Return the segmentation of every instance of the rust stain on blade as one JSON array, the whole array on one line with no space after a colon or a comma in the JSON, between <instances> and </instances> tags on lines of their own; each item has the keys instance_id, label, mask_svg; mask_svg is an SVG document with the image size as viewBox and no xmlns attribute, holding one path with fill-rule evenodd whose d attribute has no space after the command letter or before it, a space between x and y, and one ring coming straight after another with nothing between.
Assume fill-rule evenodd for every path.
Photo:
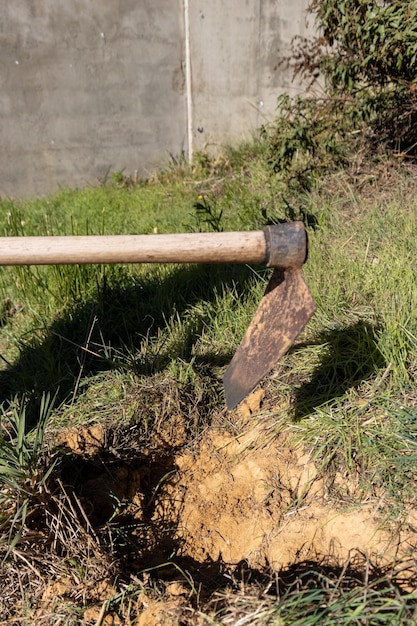
<instances>
[{"instance_id":1,"label":"rust stain on blade","mask_svg":"<svg viewBox=\"0 0 417 626\"><path fill-rule=\"evenodd\" d=\"M303 279L299 268L289 268L284 270L274 270L264 295L249 327L223 378L227 408L232 409L243 400L246 396L271 369L274 365L288 350L311 318L316 308L314 301Z\"/></svg>"}]
</instances>

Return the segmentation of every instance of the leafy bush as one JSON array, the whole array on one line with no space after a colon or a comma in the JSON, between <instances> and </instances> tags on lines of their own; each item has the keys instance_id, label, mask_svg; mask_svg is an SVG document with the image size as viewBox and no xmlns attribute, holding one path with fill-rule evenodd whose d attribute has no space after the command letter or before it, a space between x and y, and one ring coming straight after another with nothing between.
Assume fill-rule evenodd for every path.
<instances>
[{"instance_id":1,"label":"leafy bush","mask_svg":"<svg viewBox=\"0 0 417 626\"><path fill-rule=\"evenodd\" d=\"M317 67L334 88L345 92L354 93L366 86L373 89L384 88L390 84L411 86L417 78L417 1L392 0L384 1L372 0L311 0L310 9L316 16L316 24L321 34L316 43L320 47Z\"/></svg>"},{"instance_id":2,"label":"leafy bush","mask_svg":"<svg viewBox=\"0 0 417 626\"><path fill-rule=\"evenodd\" d=\"M295 38L291 57L285 60L293 69L295 75L309 81L310 88L320 79L324 89L320 89L321 95L291 98L284 96L279 99L278 115L272 126L262 128L263 135L269 144L269 160L274 170L287 173L289 180L294 179L304 188L311 186L316 173L346 163L352 153L358 151L358 143L369 154L381 149L395 150L398 156L415 157L417 152L417 0L406 2L399 0L381 2L377 0L312 0L309 9L315 16L316 27L319 34L315 39Z\"/></svg>"},{"instance_id":3,"label":"leafy bush","mask_svg":"<svg viewBox=\"0 0 417 626\"><path fill-rule=\"evenodd\" d=\"M261 127L261 135L268 146L267 155L269 163L274 171L282 173L286 176L286 181L290 188L295 181L297 187L309 189L315 176L323 172L337 164L341 165L345 163L347 155L345 147L345 141L348 128L344 114L346 103L340 103L330 99L297 97L292 99L287 93L278 98L278 114L272 125Z\"/></svg>"}]
</instances>

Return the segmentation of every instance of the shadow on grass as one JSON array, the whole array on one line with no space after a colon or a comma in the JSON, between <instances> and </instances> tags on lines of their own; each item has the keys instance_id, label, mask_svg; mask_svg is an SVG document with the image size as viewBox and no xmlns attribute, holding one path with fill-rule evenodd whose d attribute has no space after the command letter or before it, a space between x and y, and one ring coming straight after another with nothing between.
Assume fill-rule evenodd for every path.
<instances>
[{"instance_id":1,"label":"shadow on grass","mask_svg":"<svg viewBox=\"0 0 417 626\"><path fill-rule=\"evenodd\" d=\"M135 278L128 285L115 283L110 286L105 282L99 286L95 299L73 307L46 329L42 329L22 345L18 360L0 373L0 403L6 404L16 397L27 397L29 417L35 415L44 392L57 393L56 404L69 400L75 389L81 389L84 379L113 368L129 370L139 375L150 375L161 371L175 358L190 359L194 345L200 335L208 314L203 305L197 315L189 311L199 303L212 303L224 285L232 285L238 297L249 291L248 281L253 278L253 272L248 266L177 266L162 277L157 272ZM204 365L200 356L196 366L214 367L226 364L232 355L213 355L213 360L208 353ZM175 316L174 332L163 341L161 339L168 322Z\"/></svg>"},{"instance_id":2,"label":"shadow on grass","mask_svg":"<svg viewBox=\"0 0 417 626\"><path fill-rule=\"evenodd\" d=\"M310 413L317 407L341 396L349 389L357 386L362 382L368 379L387 364L378 346L378 327L374 326L367 322L361 320L345 328L323 333L315 343L323 346L320 362L309 381L296 390L294 406L294 419L301 419Z\"/></svg>"}]
</instances>

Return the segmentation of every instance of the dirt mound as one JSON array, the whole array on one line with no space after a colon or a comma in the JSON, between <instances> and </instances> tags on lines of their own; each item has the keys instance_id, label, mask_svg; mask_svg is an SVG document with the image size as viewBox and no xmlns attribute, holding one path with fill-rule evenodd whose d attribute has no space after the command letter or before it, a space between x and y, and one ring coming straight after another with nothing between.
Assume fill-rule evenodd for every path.
<instances>
[{"instance_id":1,"label":"dirt mound","mask_svg":"<svg viewBox=\"0 0 417 626\"><path fill-rule=\"evenodd\" d=\"M257 421L255 425L246 424L246 432L234 437L223 429L212 429L206 433L198 448L188 452L181 451L158 462L146 456L132 464L114 464L95 474L87 473L83 478L82 497L96 513L102 523L111 516L106 507L116 495L119 502L124 501L131 515L141 522L145 520L155 529L165 533L165 549L197 563L216 562L235 564L244 561L252 568L272 567L279 570L297 561L330 559L335 563L345 563L353 551L367 556L380 565L394 562L412 552L417 539L414 535L415 521L412 514L401 532L387 526L379 501L369 501L359 505L349 498L349 490L354 491L356 485L337 475L335 481L344 485L345 499L336 501L329 496L328 486L306 451L292 443L290 433L282 433L268 443L262 421ZM71 429L60 434L60 443L86 458L95 455L107 445L105 428L96 425L88 429ZM185 430L175 417L175 424L181 434Z\"/></svg>"},{"instance_id":2,"label":"dirt mound","mask_svg":"<svg viewBox=\"0 0 417 626\"><path fill-rule=\"evenodd\" d=\"M290 431L272 432L267 419L254 415L261 399L256 398L233 416L236 435L223 427L209 427L197 444L187 445L186 429L182 418L177 415L166 421L154 440L155 448L130 450L127 456L115 451L111 432L101 425L68 429L59 433L57 443L69 453L71 464L63 470L62 478L67 489L73 475L74 500L102 546L103 537L112 535L112 561L124 564L120 581L129 589L129 581L150 580L155 576L164 581L164 599L149 594L145 585L135 598L134 613L142 624L152 625L177 623L182 610L194 615L190 598L198 585L200 597L225 584L226 578L242 580L266 571L286 572L297 564L314 563L345 571L346 564L372 564L381 570L395 572L411 561L417 542L417 516L412 510L403 525L388 525L382 499L355 503L356 482L341 475L332 478L344 495L338 498L305 449L295 443ZM82 581L69 577L51 582L43 593L40 611L44 615L59 603L59 597L78 606L80 597L85 597L84 623L118 624L119 617L109 609L124 592L114 586L114 574L104 568L101 583L90 590L91 581Z\"/></svg>"},{"instance_id":3,"label":"dirt mound","mask_svg":"<svg viewBox=\"0 0 417 626\"><path fill-rule=\"evenodd\" d=\"M171 504L178 528L176 536L181 542L183 554L201 562L210 559L236 564L244 560L253 568L261 568L268 565L276 569L284 568L297 561L331 559L335 562L345 562L353 550L368 555L374 563L392 563L400 552L409 551L410 545L401 545L401 537L384 528L382 515L378 510L378 503L365 503L361 507L329 501L325 486L314 464L301 448L292 448L289 436L280 436L271 447L260 449L255 444L260 435L259 428L247 432L243 437L232 437L226 433L214 432L205 440L196 456L186 454L176 459L179 470L175 480L163 490ZM175 495L179 493L183 495L179 501Z\"/></svg>"}]
</instances>

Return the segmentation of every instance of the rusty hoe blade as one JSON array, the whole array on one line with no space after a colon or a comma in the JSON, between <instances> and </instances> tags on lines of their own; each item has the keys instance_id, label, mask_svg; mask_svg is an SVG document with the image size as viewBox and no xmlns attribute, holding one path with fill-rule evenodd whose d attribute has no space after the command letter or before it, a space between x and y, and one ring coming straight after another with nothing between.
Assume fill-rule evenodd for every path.
<instances>
[{"instance_id":1,"label":"rusty hoe blade","mask_svg":"<svg viewBox=\"0 0 417 626\"><path fill-rule=\"evenodd\" d=\"M307 237L302 221L266 227L265 231L148 235L0 237L0 265L82 264L87 263L242 263L264 264L275 269L263 298L242 342L224 376L224 384L227 408L234 408L270 370L276 362L289 348L312 316L315 306L312 297L301 276L301 268L307 258Z\"/></svg>"},{"instance_id":2,"label":"rusty hoe blade","mask_svg":"<svg viewBox=\"0 0 417 626\"><path fill-rule=\"evenodd\" d=\"M285 268L275 267L266 290L253 319L241 343L225 373L223 380L227 409L233 409L245 398L288 350L311 318L316 308L312 296L301 275L301 267L307 257L307 236L301 223L294 240L294 233L281 228L269 227L273 231L266 229L265 236L268 241L269 258L266 265L273 267L280 264L275 252L283 245L293 249L294 257L293 264Z\"/></svg>"}]
</instances>

